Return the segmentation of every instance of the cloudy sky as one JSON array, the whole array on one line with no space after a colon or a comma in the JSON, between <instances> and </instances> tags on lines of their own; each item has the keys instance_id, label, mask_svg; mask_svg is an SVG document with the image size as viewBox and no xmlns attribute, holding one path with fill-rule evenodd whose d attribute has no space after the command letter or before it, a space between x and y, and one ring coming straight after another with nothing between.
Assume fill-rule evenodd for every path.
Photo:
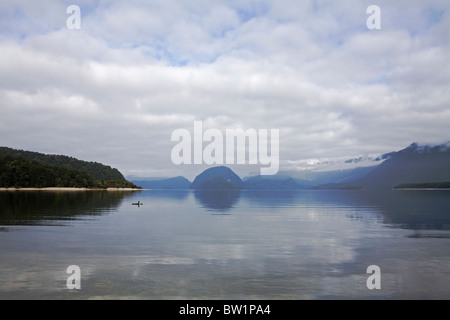
<instances>
[{"instance_id":1,"label":"cloudy sky","mask_svg":"<svg viewBox=\"0 0 450 320\"><path fill-rule=\"evenodd\" d=\"M203 121L204 128L229 129L279 129L280 170L301 170L303 164L325 159L342 159L400 150L414 142L438 143L450 140L450 2L446 0L417 1L313 0L242 0L220 1L205 0L93 1L39 1L1 0L0 8L0 145L52 154L64 154L84 160L102 162L118 169L127 176L160 177L183 175L191 179L207 167L200 165L173 165L170 152L176 143L170 140L174 129L185 128L193 132L193 121ZM367 29L368 5L377 4L381 10L381 30ZM72 30L67 27L67 8L74 3L81 8L81 28ZM232 167L241 175L259 171L259 165Z\"/></svg>"}]
</instances>

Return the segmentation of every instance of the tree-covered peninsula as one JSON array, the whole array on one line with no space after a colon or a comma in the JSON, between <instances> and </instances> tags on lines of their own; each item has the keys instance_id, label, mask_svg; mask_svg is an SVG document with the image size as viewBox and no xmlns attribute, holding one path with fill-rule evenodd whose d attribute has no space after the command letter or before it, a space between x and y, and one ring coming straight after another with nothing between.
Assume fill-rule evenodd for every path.
<instances>
[{"instance_id":1,"label":"tree-covered peninsula","mask_svg":"<svg viewBox=\"0 0 450 320\"><path fill-rule=\"evenodd\" d=\"M126 180L118 170L96 162L89 162L62 155L47 155L39 153L12 149L1 146L0 151L0 188L38 188L59 187L82 188L138 188L137 186Z\"/></svg>"}]
</instances>

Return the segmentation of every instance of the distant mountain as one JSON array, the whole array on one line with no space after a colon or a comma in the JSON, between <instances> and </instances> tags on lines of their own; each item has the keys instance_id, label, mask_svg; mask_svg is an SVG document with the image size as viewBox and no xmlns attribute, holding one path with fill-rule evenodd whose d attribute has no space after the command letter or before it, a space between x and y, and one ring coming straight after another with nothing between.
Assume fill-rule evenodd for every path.
<instances>
[{"instance_id":1,"label":"distant mountain","mask_svg":"<svg viewBox=\"0 0 450 320\"><path fill-rule=\"evenodd\" d=\"M307 170L300 172L281 172L273 176L260 176L246 177L243 182L232 170L224 166L210 168L199 174L191 184L185 178L180 177L158 181L135 182L145 188L177 188L204 189L208 190L231 189L272 190L292 190L308 188L325 189L393 188L397 186L411 186L415 187L432 186L447 186L450 179L450 143L435 145L421 145L414 143L402 150L368 158L360 157L344 160L345 164L363 164L362 166L349 169L326 171L319 171Z\"/></svg>"},{"instance_id":2,"label":"distant mountain","mask_svg":"<svg viewBox=\"0 0 450 320\"><path fill-rule=\"evenodd\" d=\"M244 184L240 177L227 167L223 166L216 167L210 168L204 171L196 177L190 187L192 189L240 189L244 188Z\"/></svg>"},{"instance_id":3,"label":"distant mountain","mask_svg":"<svg viewBox=\"0 0 450 320\"><path fill-rule=\"evenodd\" d=\"M134 180L130 181L132 182L136 185L141 187L145 189L189 189L191 184L191 182L187 179L181 176L178 177L155 180Z\"/></svg>"},{"instance_id":4,"label":"distant mountain","mask_svg":"<svg viewBox=\"0 0 450 320\"><path fill-rule=\"evenodd\" d=\"M392 154L386 161L382 163L362 178L354 181L353 184L363 186L367 188L392 188L398 185L416 183L431 183L446 182L450 181L450 143L435 145L421 145L414 143L408 147Z\"/></svg>"},{"instance_id":5,"label":"distant mountain","mask_svg":"<svg viewBox=\"0 0 450 320\"><path fill-rule=\"evenodd\" d=\"M329 184L343 184L351 182L362 178L375 169L378 166L371 166L369 167L358 167L351 169L339 170L312 172L303 172L303 179L296 179L297 183L303 186L315 186Z\"/></svg>"},{"instance_id":6,"label":"distant mountain","mask_svg":"<svg viewBox=\"0 0 450 320\"><path fill-rule=\"evenodd\" d=\"M262 190L294 190L302 188L303 186L295 181L297 180L285 175L263 176L258 176L246 177L244 183L231 169L222 166L208 169L206 170L198 176L196 178L192 184L190 189L239 189Z\"/></svg>"},{"instance_id":7,"label":"distant mountain","mask_svg":"<svg viewBox=\"0 0 450 320\"><path fill-rule=\"evenodd\" d=\"M94 180L120 180L125 181L124 177L119 170L103 164L95 162L90 162L79 160L75 158L63 155L51 155L35 152L14 149L6 147L0 147L0 156L7 156L20 157L30 161L34 161L42 164L73 170L77 170L86 173Z\"/></svg>"},{"instance_id":8,"label":"distant mountain","mask_svg":"<svg viewBox=\"0 0 450 320\"><path fill-rule=\"evenodd\" d=\"M256 177L251 177L245 180L244 185L244 189L270 190L274 189L279 190L291 190L300 189L304 187L296 182L293 178L289 177L281 176L277 177L271 176L254 176Z\"/></svg>"}]
</instances>

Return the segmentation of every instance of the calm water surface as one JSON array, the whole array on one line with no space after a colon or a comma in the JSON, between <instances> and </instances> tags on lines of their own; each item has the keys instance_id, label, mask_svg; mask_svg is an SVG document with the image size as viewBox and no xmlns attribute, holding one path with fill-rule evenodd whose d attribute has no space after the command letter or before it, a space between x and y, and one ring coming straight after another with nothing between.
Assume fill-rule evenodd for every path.
<instances>
[{"instance_id":1,"label":"calm water surface","mask_svg":"<svg viewBox=\"0 0 450 320\"><path fill-rule=\"evenodd\" d=\"M262 191L149 191L132 192L105 192L99 191L77 192L0 192L0 299L450 299L450 191L390 191L378 192L358 190L326 191L315 190L286 192ZM81 270L81 290L69 290L65 283L70 274L65 272L69 265L78 265ZM381 270L381 290L369 290L365 284L369 276L366 272L369 265L378 265ZM139 200L144 204L140 207L131 204Z\"/></svg>"}]
</instances>

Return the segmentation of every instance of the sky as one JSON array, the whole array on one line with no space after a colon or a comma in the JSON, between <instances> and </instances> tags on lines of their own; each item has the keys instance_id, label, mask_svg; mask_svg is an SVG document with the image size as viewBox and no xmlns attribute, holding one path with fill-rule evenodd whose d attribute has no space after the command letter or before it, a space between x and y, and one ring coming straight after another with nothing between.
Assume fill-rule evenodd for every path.
<instances>
[{"instance_id":1,"label":"sky","mask_svg":"<svg viewBox=\"0 0 450 320\"><path fill-rule=\"evenodd\" d=\"M227 129L279 129L279 171L301 171L321 162L371 156L403 149L412 143L439 143L450 141L450 2L446 0L369 0L282 0L216 1L212 0L88 1L41 1L1 0L0 8L0 146L53 154L64 154L83 160L100 162L118 169L127 177L170 177L182 175L191 180L210 165L202 164L174 164L170 153L177 143L170 139L174 131L182 127L193 133L195 121L202 121L204 129L213 128L225 133ZM380 7L380 29L368 29L367 22L373 14L366 12L370 4ZM239 175L259 174L262 163L230 166ZM80 29L69 28L73 12L66 9L73 4L80 8Z\"/></svg>"}]
</instances>

